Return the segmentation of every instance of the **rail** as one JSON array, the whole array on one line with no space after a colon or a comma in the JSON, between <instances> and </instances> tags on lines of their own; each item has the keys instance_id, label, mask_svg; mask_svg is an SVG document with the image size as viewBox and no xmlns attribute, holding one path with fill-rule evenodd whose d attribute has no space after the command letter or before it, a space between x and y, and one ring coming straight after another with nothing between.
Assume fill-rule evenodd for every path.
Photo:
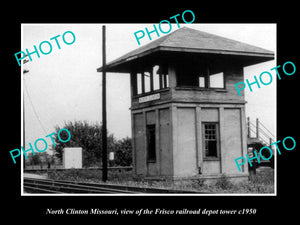
<instances>
[{"instance_id":1,"label":"rail","mask_svg":"<svg viewBox=\"0 0 300 225\"><path fill-rule=\"evenodd\" d=\"M205 193L203 192L190 191L167 189L158 188L140 187L128 186L122 185L106 184L96 183L78 182L59 180L46 179L28 178L24 178L24 191L28 193L41 193L62 194L66 193L99 194L130 194L153 193L170 193L168 194L175 193Z\"/></svg>"},{"instance_id":2,"label":"rail","mask_svg":"<svg viewBox=\"0 0 300 225\"><path fill-rule=\"evenodd\" d=\"M29 172L46 171L57 171L74 170L102 170L102 167L97 167L79 168L46 168L39 168L39 166L31 167L33 166L26 166L24 170L25 172ZM128 171L132 170L133 167L131 166L119 166L115 167L108 167L108 170L123 170Z\"/></svg>"},{"instance_id":3,"label":"rail","mask_svg":"<svg viewBox=\"0 0 300 225\"><path fill-rule=\"evenodd\" d=\"M250 117L247 117L248 139L249 138L255 138L262 142L262 144L267 145L267 146L272 144L275 139L275 137L269 129L257 118L256 117L256 121L255 125L254 123L250 121ZM255 137L252 136L255 135Z\"/></svg>"}]
</instances>

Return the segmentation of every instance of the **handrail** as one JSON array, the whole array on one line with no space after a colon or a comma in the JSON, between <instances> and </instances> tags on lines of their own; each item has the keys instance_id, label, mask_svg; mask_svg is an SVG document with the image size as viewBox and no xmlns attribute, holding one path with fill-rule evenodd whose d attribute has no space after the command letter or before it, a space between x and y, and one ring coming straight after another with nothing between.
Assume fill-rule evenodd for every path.
<instances>
[{"instance_id":1,"label":"handrail","mask_svg":"<svg viewBox=\"0 0 300 225\"><path fill-rule=\"evenodd\" d=\"M256 134L256 138L260 140L266 144L271 144L271 141L275 139L275 136L271 133L269 129L268 130L264 124L257 119L256 120L256 124L255 124L250 121L250 117L248 117L247 125L248 129L248 137L251 137L251 133L252 133Z\"/></svg>"},{"instance_id":2,"label":"handrail","mask_svg":"<svg viewBox=\"0 0 300 225\"><path fill-rule=\"evenodd\" d=\"M265 129L265 130L269 132L269 133L274 139L275 137L263 124L259 121L258 121L260 125L262 125Z\"/></svg>"}]
</instances>

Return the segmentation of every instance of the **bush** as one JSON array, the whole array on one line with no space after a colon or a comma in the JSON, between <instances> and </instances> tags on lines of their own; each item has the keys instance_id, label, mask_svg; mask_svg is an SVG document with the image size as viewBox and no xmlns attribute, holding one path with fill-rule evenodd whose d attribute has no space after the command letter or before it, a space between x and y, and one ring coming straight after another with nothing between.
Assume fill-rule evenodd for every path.
<instances>
[{"instance_id":1,"label":"bush","mask_svg":"<svg viewBox=\"0 0 300 225\"><path fill-rule=\"evenodd\" d=\"M251 176L249 180L245 182L235 183L230 182L229 178L224 175L219 178L215 184L205 184L202 179L196 180L180 180L175 182L169 181L154 181L150 182L141 180L142 181L133 181L132 171L120 170L108 170L108 178L109 182L113 183L145 187L153 186L154 187L175 189L186 190L192 190L205 192L210 193L260 193L274 193L274 170L270 168L265 168L258 171L256 175ZM57 171L48 171L48 177L52 179L67 180L80 181L84 181L101 182L102 178L102 170L83 170L69 169L71 170Z\"/></svg>"},{"instance_id":2,"label":"bush","mask_svg":"<svg viewBox=\"0 0 300 225\"><path fill-rule=\"evenodd\" d=\"M69 170L55 171L57 170L48 171L48 178L51 179L61 180L78 181L90 181L97 182L102 180L102 170L98 170L72 169L67 169ZM115 181L130 180L130 179L132 175L132 171L118 170L110 170L112 171L108 171L108 180L112 181L113 180Z\"/></svg>"},{"instance_id":3,"label":"bush","mask_svg":"<svg viewBox=\"0 0 300 225\"><path fill-rule=\"evenodd\" d=\"M131 166L132 164L132 149L131 138L128 138L128 137L118 141L117 142L115 145L115 154L116 152L115 159L115 164L118 166Z\"/></svg>"},{"instance_id":4,"label":"bush","mask_svg":"<svg viewBox=\"0 0 300 225\"><path fill-rule=\"evenodd\" d=\"M221 179L220 177L216 183L216 187L221 189L224 190L230 189L234 186L233 185L223 173L221 177Z\"/></svg>"},{"instance_id":5,"label":"bush","mask_svg":"<svg viewBox=\"0 0 300 225\"><path fill-rule=\"evenodd\" d=\"M82 147L83 151L83 167L88 167L92 165L97 165L101 162L102 156L102 125L95 123L90 123L86 121L78 121L72 122L70 121L65 123L63 127L58 126L55 127L56 133L54 136L54 140L56 144L53 148L54 150L55 156L61 160L62 159L63 151L64 147ZM71 139L67 142L61 142L59 139L57 133L63 128L65 128L69 130L71 134ZM107 152L114 152L115 143L116 141L113 135L107 132ZM60 135L62 140L66 140L68 137L66 133L62 132Z\"/></svg>"}]
</instances>

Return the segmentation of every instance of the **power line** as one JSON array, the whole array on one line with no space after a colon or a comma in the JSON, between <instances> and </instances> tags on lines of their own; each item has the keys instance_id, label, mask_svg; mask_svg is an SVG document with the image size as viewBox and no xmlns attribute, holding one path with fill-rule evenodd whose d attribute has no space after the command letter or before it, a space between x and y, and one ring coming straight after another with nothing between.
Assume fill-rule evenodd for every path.
<instances>
[{"instance_id":1,"label":"power line","mask_svg":"<svg viewBox=\"0 0 300 225\"><path fill-rule=\"evenodd\" d=\"M42 124L42 123L35 108L30 96L27 88L25 84L25 82L23 82L25 90L27 95L32 108L35 115L38 120L40 125L42 129L45 133L47 136L47 133L43 125ZM25 118L22 119L25 120Z\"/></svg>"}]
</instances>

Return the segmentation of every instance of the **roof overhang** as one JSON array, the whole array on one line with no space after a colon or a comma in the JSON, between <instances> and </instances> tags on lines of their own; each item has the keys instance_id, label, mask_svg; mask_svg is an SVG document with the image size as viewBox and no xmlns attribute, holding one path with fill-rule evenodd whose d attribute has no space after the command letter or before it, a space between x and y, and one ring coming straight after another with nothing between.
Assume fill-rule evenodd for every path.
<instances>
[{"instance_id":1,"label":"roof overhang","mask_svg":"<svg viewBox=\"0 0 300 225\"><path fill-rule=\"evenodd\" d=\"M110 72L121 72L129 73L134 68L136 63L144 62L150 64L151 60L156 61L159 59L166 61L174 60L178 62L181 58L179 57L190 55L194 57L199 57L203 60L205 56L211 59L221 59L234 64L237 63L242 66L247 66L267 61L274 59L274 53L269 50L237 41L186 27L183 27L167 35L153 41L122 56L115 60L109 63L105 67L105 71ZM103 71L103 67L97 69L98 73Z\"/></svg>"},{"instance_id":2,"label":"roof overhang","mask_svg":"<svg viewBox=\"0 0 300 225\"><path fill-rule=\"evenodd\" d=\"M196 55L207 56L213 56L217 58L219 57L223 58L234 59L240 62L243 66L247 66L268 61L273 60L274 58L274 53L261 53L253 52L231 51L222 50L202 49L182 48L159 46L158 47L150 49L139 54L131 55L128 57L121 57L111 62L106 65L106 72L130 73L132 65L139 61L142 61L143 59L148 60L151 58L159 56L162 57L166 57L174 55L179 55L188 53ZM103 67L97 68L97 72L103 72Z\"/></svg>"}]
</instances>

